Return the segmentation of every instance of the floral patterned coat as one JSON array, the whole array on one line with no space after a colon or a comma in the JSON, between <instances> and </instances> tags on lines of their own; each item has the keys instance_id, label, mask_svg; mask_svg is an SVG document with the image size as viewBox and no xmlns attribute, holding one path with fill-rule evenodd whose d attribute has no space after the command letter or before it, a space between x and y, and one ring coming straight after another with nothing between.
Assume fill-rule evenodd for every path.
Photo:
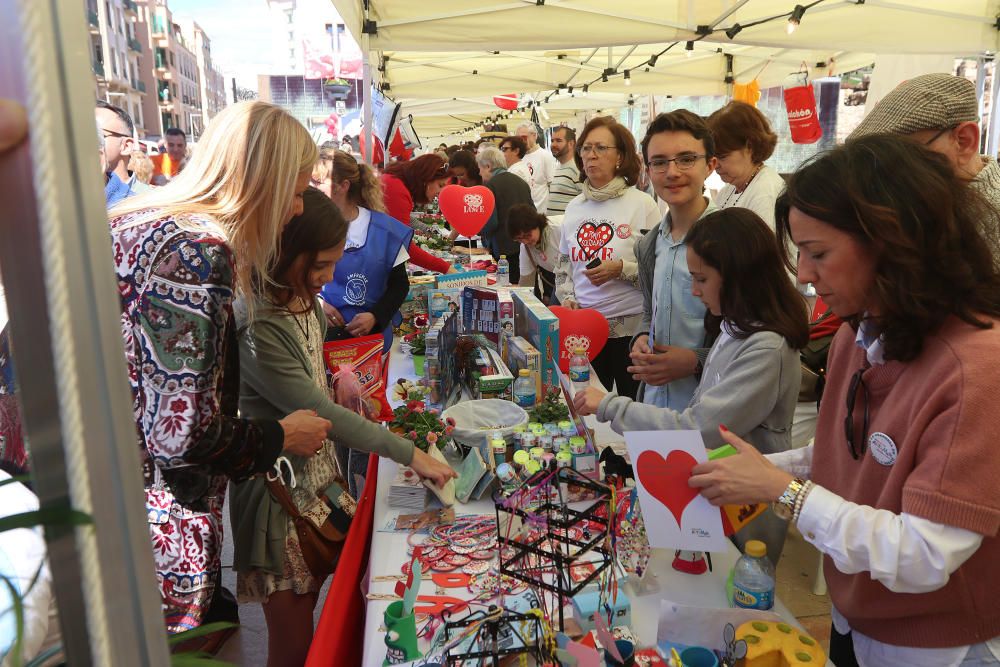
<instances>
[{"instance_id":1,"label":"floral patterned coat","mask_svg":"<svg viewBox=\"0 0 1000 667\"><path fill-rule=\"evenodd\" d=\"M147 515L167 627L171 633L199 626L211 601L220 570L223 504L228 481L244 479L271 468L281 450L284 434L278 422L237 419L239 368L233 309L234 256L217 225L209 217L188 215L181 222L171 215L131 226L134 215L111 220L112 243L122 309L121 320L143 467Z\"/></svg>"}]
</instances>

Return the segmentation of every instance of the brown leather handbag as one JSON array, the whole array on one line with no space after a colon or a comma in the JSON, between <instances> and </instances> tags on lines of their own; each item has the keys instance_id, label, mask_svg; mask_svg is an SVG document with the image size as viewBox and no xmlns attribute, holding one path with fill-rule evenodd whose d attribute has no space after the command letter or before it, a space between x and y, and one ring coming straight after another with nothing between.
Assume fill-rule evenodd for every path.
<instances>
[{"instance_id":1,"label":"brown leather handbag","mask_svg":"<svg viewBox=\"0 0 1000 667\"><path fill-rule=\"evenodd\" d=\"M333 572L342 550L356 507L355 501L339 483L334 483L326 490L324 499L332 511L320 526L300 513L282 479L268 479L267 485L269 491L293 521L304 559L311 573L320 580L324 579Z\"/></svg>"}]
</instances>

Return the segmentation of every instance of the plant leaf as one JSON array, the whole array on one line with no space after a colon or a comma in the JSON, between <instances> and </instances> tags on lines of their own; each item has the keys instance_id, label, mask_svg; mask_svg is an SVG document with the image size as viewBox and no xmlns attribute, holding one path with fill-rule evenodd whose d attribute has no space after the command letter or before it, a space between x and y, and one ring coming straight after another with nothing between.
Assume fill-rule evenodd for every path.
<instances>
[{"instance_id":1,"label":"plant leaf","mask_svg":"<svg viewBox=\"0 0 1000 667\"><path fill-rule=\"evenodd\" d=\"M174 634L168 637L168 644L173 646L186 641L208 635L221 630L240 627L238 623L221 621L203 625L193 629Z\"/></svg>"},{"instance_id":2,"label":"plant leaf","mask_svg":"<svg viewBox=\"0 0 1000 667\"><path fill-rule=\"evenodd\" d=\"M23 601L19 593L18 588L12 580L5 575L0 575L0 581L8 588L11 599L13 603L13 610L15 618L15 640L8 654L13 656L13 660L12 664L16 667L21 664L22 658L22 647L24 635L24 614Z\"/></svg>"},{"instance_id":3,"label":"plant leaf","mask_svg":"<svg viewBox=\"0 0 1000 667\"><path fill-rule=\"evenodd\" d=\"M88 514L65 506L54 506L42 508L38 510L15 514L0 518L0 532L22 528L30 528L38 526L75 526L92 524L93 520Z\"/></svg>"}]
</instances>

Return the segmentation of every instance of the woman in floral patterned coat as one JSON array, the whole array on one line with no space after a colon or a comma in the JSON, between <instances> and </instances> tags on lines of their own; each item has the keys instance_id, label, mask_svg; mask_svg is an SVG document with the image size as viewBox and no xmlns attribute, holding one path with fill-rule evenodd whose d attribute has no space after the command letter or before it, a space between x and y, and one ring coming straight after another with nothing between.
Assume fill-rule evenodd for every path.
<instances>
[{"instance_id":1,"label":"woman in floral patterned coat","mask_svg":"<svg viewBox=\"0 0 1000 667\"><path fill-rule=\"evenodd\" d=\"M228 482L268 470L283 451L308 458L320 450L330 423L303 409L280 420L237 419L239 364L232 304L237 294L252 293L255 276L267 275L282 227L302 210L302 197L318 152L305 128L280 108L256 101L229 106L207 128L184 171L166 186L127 200L111 211L111 231L118 284L123 307L121 320L143 463L147 515L168 631L178 632L201 625L218 583L222 542L222 509Z\"/></svg>"}]
</instances>

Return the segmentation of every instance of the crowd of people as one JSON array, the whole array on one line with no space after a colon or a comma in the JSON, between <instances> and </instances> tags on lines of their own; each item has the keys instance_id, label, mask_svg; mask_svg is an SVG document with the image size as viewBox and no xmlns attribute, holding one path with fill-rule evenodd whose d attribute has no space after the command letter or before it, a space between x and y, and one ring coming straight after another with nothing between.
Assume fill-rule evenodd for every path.
<instances>
[{"instance_id":1,"label":"crowd of people","mask_svg":"<svg viewBox=\"0 0 1000 667\"><path fill-rule=\"evenodd\" d=\"M710 449L729 443L739 454L696 466L689 482L714 504L773 503L766 513L735 535L736 543L761 538L777 563L790 521L822 552L834 611L830 657L835 665L1000 665L1000 617L993 603L993 561L1000 556L1000 497L990 454L1000 342L1000 166L979 152L979 116L974 84L958 76L928 75L908 80L877 104L845 144L814 158L785 179L766 164L778 141L765 116L751 105L733 101L706 118L683 109L655 116L640 141L611 117L595 117L580 132L558 127L542 149L540 128L527 121L499 141L444 149L376 171L333 145L317 147L301 124L280 108L261 102L243 102L220 112L187 158L170 138L147 183L135 157L134 129L125 112L101 102L96 109L125 348L145 484L147 514L167 627L173 633L224 615L228 602L219 583L223 503L229 491L240 599L262 603L269 630L269 665L301 664L308 649L321 577L307 567L292 519L269 492L265 475L294 474L293 501L301 513L322 519L330 512L324 493L354 468L351 452L387 456L440 483L455 472L332 399L321 353L323 341L379 333L390 343L392 320L406 292L406 262L443 274L455 268L414 245L410 219L414 206L429 203L448 182L489 187L497 204L481 235L492 256L509 260L512 283L536 287L549 303L597 310L609 323L609 341L592 362L603 389L577 391L574 405L617 431L697 429ZM801 391L801 354L818 328L811 311L838 325L826 362L815 437L806 447L792 448L792 426ZM705 181L715 170L727 184L712 201L705 193ZM813 308L796 283L816 290Z\"/></svg>"}]
</instances>

